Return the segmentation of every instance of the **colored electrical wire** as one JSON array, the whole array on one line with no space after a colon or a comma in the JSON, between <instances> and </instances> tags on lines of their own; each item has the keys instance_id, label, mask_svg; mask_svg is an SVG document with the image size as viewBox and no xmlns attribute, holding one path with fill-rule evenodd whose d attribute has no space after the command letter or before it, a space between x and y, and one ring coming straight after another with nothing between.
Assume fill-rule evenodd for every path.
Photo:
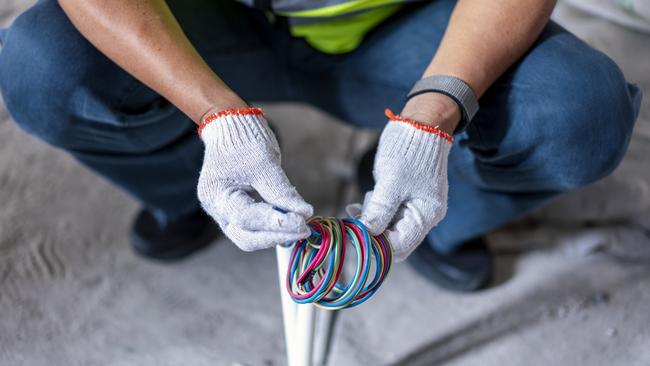
<instances>
[{"instance_id":1,"label":"colored electrical wire","mask_svg":"<svg viewBox=\"0 0 650 366\"><path fill-rule=\"evenodd\" d=\"M286 279L286 288L294 302L301 304L312 303L321 308L333 310L353 307L362 303L372 296L379 288L388 274L392 263L392 249L386 235L371 236L361 222L354 218L339 219L316 216L307 221L311 231L310 237L293 243ZM356 268L350 282L341 283L345 259L353 257L347 252L350 245L356 252Z\"/></svg>"}]
</instances>

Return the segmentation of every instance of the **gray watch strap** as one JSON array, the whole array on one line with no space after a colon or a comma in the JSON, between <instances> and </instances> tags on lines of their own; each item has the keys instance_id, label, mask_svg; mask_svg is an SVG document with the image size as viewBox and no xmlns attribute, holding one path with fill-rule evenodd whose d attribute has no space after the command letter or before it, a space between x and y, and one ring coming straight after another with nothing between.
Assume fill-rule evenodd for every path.
<instances>
[{"instance_id":1,"label":"gray watch strap","mask_svg":"<svg viewBox=\"0 0 650 366\"><path fill-rule=\"evenodd\" d=\"M435 75L418 80L415 84L411 91L407 94L407 100L417 95L429 92L436 92L444 94L450 97L458 104L461 111L461 120L454 133L462 132L466 129L479 108L477 97L468 84L462 80L453 76L441 75Z\"/></svg>"}]
</instances>

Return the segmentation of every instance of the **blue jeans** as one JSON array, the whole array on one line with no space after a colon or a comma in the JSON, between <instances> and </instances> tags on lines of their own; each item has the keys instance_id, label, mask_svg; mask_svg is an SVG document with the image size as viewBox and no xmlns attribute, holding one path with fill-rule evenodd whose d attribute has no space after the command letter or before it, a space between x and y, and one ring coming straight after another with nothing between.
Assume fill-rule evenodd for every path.
<instances>
[{"instance_id":1,"label":"blue jeans","mask_svg":"<svg viewBox=\"0 0 650 366\"><path fill-rule=\"evenodd\" d=\"M609 174L621 160L627 148L642 97L638 87L628 84L614 62L551 21L533 47L489 89L480 101L481 108L469 129L458 136L449 161L449 206L446 218L429 234L430 242L441 250L449 250L460 243L514 219L560 193L581 187ZM43 0L18 17L3 34L3 47L0 56L0 86L8 111L21 128L52 145L70 152L75 158L133 195L164 224L199 208L195 190L204 150L193 123L170 103L107 59L77 32L54 0ZM380 128L385 124L384 107L400 110L411 87L433 57L456 2L443 0L408 5L369 34L360 48L351 53L333 56L317 52L300 39L290 37L282 23L270 24L263 14L232 1L206 0L169 0L169 4L190 39L208 63L229 86L246 100L265 102L284 101L305 102L356 126Z\"/></svg>"}]
</instances>

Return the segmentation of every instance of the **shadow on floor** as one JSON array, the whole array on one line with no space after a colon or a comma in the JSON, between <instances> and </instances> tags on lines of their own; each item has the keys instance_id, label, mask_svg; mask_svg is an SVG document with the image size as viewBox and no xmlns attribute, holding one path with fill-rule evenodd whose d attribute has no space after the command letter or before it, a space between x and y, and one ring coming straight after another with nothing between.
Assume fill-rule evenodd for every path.
<instances>
[{"instance_id":1,"label":"shadow on floor","mask_svg":"<svg viewBox=\"0 0 650 366\"><path fill-rule=\"evenodd\" d=\"M439 365L459 357L475 349L520 330L544 321L559 319L586 309L603 305L609 302L611 296L608 289L619 289L634 285L637 279L647 278L650 273L650 268L643 265L636 265L634 269L622 276L608 281L602 281L591 287L589 279L595 274L588 271L578 272L574 270L569 270L551 277L547 283L523 293L514 301L485 316L465 324L418 349L392 364L390 366L424 366Z\"/></svg>"}]
</instances>

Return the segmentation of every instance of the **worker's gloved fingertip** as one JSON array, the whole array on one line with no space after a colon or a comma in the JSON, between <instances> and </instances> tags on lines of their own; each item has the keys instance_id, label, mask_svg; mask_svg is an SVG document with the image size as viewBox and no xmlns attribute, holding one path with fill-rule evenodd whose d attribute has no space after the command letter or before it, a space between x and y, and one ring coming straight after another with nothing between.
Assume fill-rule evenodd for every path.
<instances>
[{"instance_id":1,"label":"worker's gloved fingertip","mask_svg":"<svg viewBox=\"0 0 650 366\"><path fill-rule=\"evenodd\" d=\"M381 234L386 228L382 223L383 220L374 216L371 214L362 213L359 218L359 219L371 234L374 236Z\"/></svg>"},{"instance_id":2,"label":"worker's gloved fingertip","mask_svg":"<svg viewBox=\"0 0 650 366\"><path fill-rule=\"evenodd\" d=\"M351 217L355 218L359 218L361 214L362 210L362 205L359 203L354 203L346 206L346 213Z\"/></svg>"},{"instance_id":3,"label":"worker's gloved fingertip","mask_svg":"<svg viewBox=\"0 0 650 366\"><path fill-rule=\"evenodd\" d=\"M305 202L303 202L303 203L296 212L302 216L306 219L312 216L313 216L314 210L313 206Z\"/></svg>"},{"instance_id":4,"label":"worker's gloved fingertip","mask_svg":"<svg viewBox=\"0 0 650 366\"><path fill-rule=\"evenodd\" d=\"M310 235L311 237L311 230L306 224L304 228L300 233L300 237L299 235L298 240L300 240L308 238Z\"/></svg>"},{"instance_id":5,"label":"worker's gloved fingertip","mask_svg":"<svg viewBox=\"0 0 650 366\"><path fill-rule=\"evenodd\" d=\"M306 222L304 217L299 214L292 212L287 212L289 213L279 215L276 217L277 223L277 228L281 231L294 232L304 232L307 227Z\"/></svg>"},{"instance_id":6,"label":"worker's gloved fingertip","mask_svg":"<svg viewBox=\"0 0 650 366\"><path fill-rule=\"evenodd\" d=\"M313 206L301 199L299 199L289 202L282 207L275 207L276 210L285 213L292 213L297 214L301 216L306 219L312 216L314 211Z\"/></svg>"}]
</instances>

